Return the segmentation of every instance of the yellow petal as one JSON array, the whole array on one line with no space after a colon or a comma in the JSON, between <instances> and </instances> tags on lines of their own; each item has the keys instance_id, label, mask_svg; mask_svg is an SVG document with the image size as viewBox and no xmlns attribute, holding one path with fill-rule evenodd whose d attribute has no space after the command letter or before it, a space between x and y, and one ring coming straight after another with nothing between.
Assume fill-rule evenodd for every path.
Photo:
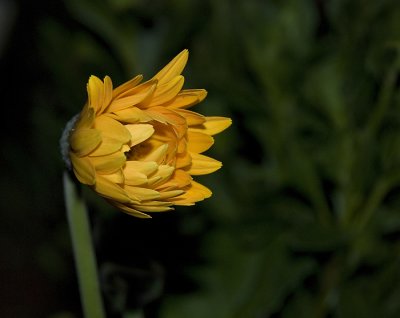
<instances>
[{"instance_id":1,"label":"yellow petal","mask_svg":"<svg viewBox=\"0 0 400 318\"><path fill-rule=\"evenodd\" d=\"M185 152L182 154L177 154L176 159L176 167L177 169L186 167L192 163L192 158L189 153L190 152Z\"/></svg>"},{"instance_id":2,"label":"yellow petal","mask_svg":"<svg viewBox=\"0 0 400 318\"><path fill-rule=\"evenodd\" d=\"M78 130L74 130L71 135L69 140L71 148L78 157L85 156L91 152L100 144L101 140L101 134L99 130L93 129L83 128Z\"/></svg>"},{"instance_id":3,"label":"yellow petal","mask_svg":"<svg viewBox=\"0 0 400 318\"><path fill-rule=\"evenodd\" d=\"M137 186L146 184L148 181L147 175L141 172L135 170L132 165L126 165L123 170L123 171L125 178L125 184L128 185Z\"/></svg>"},{"instance_id":4,"label":"yellow petal","mask_svg":"<svg viewBox=\"0 0 400 318\"><path fill-rule=\"evenodd\" d=\"M203 115L196 113L195 112L183 109L177 109L174 111L180 115L180 116L184 117L188 126L196 125L200 125L204 123L206 120L206 119Z\"/></svg>"},{"instance_id":5,"label":"yellow petal","mask_svg":"<svg viewBox=\"0 0 400 318\"><path fill-rule=\"evenodd\" d=\"M188 50L186 49L180 53L172 60L160 71L156 74L153 78L158 80L159 84L162 84L167 82L182 72L187 62L188 58Z\"/></svg>"},{"instance_id":6,"label":"yellow petal","mask_svg":"<svg viewBox=\"0 0 400 318\"><path fill-rule=\"evenodd\" d=\"M125 204L121 204L117 202L113 202L112 200L108 200L112 205L126 213L136 217L143 218L150 218L152 217L135 209Z\"/></svg>"},{"instance_id":7,"label":"yellow petal","mask_svg":"<svg viewBox=\"0 0 400 318\"><path fill-rule=\"evenodd\" d=\"M94 108L95 112L97 113L100 111L103 104L104 96L104 90L103 86L104 86L103 82L97 77L92 75L89 79L87 86L89 105L90 107Z\"/></svg>"},{"instance_id":8,"label":"yellow petal","mask_svg":"<svg viewBox=\"0 0 400 318\"><path fill-rule=\"evenodd\" d=\"M157 86L156 82L152 81L148 81L122 94L113 100L107 110L109 112L114 112L128 108L136 105L148 99L153 95L155 91Z\"/></svg>"},{"instance_id":9,"label":"yellow petal","mask_svg":"<svg viewBox=\"0 0 400 318\"><path fill-rule=\"evenodd\" d=\"M137 76L125 83L119 86L113 90L113 96L114 98L127 91L135 87L142 81L143 77L142 75L137 75Z\"/></svg>"},{"instance_id":10,"label":"yellow petal","mask_svg":"<svg viewBox=\"0 0 400 318\"><path fill-rule=\"evenodd\" d=\"M121 143L121 145L128 142L131 138L131 136L128 130L122 124L108 116L103 115L98 117L95 120L95 128L101 131L102 135L102 136L106 136L110 138L112 138Z\"/></svg>"},{"instance_id":11,"label":"yellow petal","mask_svg":"<svg viewBox=\"0 0 400 318\"><path fill-rule=\"evenodd\" d=\"M172 207L164 206L154 206L136 205L132 205L137 209L146 212L164 212L169 211L174 209Z\"/></svg>"},{"instance_id":12,"label":"yellow petal","mask_svg":"<svg viewBox=\"0 0 400 318\"><path fill-rule=\"evenodd\" d=\"M128 194L133 200L140 201L153 200L159 198L160 195L159 192L154 190L141 187L138 187L126 185L124 188L125 190Z\"/></svg>"},{"instance_id":13,"label":"yellow petal","mask_svg":"<svg viewBox=\"0 0 400 318\"><path fill-rule=\"evenodd\" d=\"M168 200L172 202L176 205L192 205L196 202L201 201L205 199L211 197L212 193L208 188L194 181L192 181L190 188L185 191L186 192L181 195L170 199Z\"/></svg>"},{"instance_id":14,"label":"yellow petal","mask_svg":"<svg viewBox=\"0 0 400 318\"><path fill-rule=\"evenodd\" d=\"M156 176L154 177L150 177L148 180L147 186L153 188L155 184L159 183L162 178L161 176Z\"/></svg>"},{"instance_id":15,"label":"yellow petal","mask_svg":"<svg viewBox=\"0 0 400 318\"><path fill-rule=\"evenodd\" d=\"M74 153L70 152L70 157L73 168L74 173L77 178L81 183L89 185L93 185L95 182L95 174L96 176L95 170L89 159L86 157L81 158L77 157Z\"/></svg>"},{"instance_id":16,"label":"yellow petal","mask_svg":"<svg viewBox=\"0 0 400 318\"><path fill-rule=\"evenodd\" d=\"M168 148L168 144L162 144L149 154L143 158L141 159L144 161L153 161L159 163L160 163L164 160L166 153L167 155Z\"/></svg>"},{"instance_id":17,"label":"yellow petal","mask_svg":"<svg viewBox=\"0 0 400 318\"><path fill-rule=\"evenodd\" d=\"M192 178L188 173L182 170L178 169L177 171L176 169L173 177L173 181L177 182L179 188L182 188L191 184Z\"/></svg>"},{"instance_id":18,"label":"yellow petal","mask_svg":"<svg viewBox=\"0 0 400 318\"><path fill-rule=\"evenodd\" d=\"M154 132L154 129L152 125L148 124L129 124L124 127L129 131L131 135L130 146L132 147L146 140L151 137Z\"/></svg>"},{"instance_id":19,"label":"yellow petal","mask_svg":"<svg viewBox=\"0 0 400 318\"><path fill-rule=\"evenodd\" d=\"M170 191L160 192L160 196L159 198L160 200L169 199L180 195L184 193L184 191L182 190L174 190Z\"/></svg>"},{"instance_id":20,"label":"yellow petal","mask_svg":"<svg viewBox=\"0 0 400 318\"><path fill-rule=\"evenodd\" d=\"M217 134L221 132L227 128L232 124L232 120L230 118L220 117L206 117L206 122L201 125L195 126L190 127L189 130L192 131L197 132L201 132L209 135L213 135Z\"/></svg>"},{"instance_id":21,"label":"yellow petal","mask_svg":"<svg viewBox=\"0 0 400 318\"><path fill-rule=\"evenodd\" d=\"M166 124L166 123L171 124L174 131L178 139L182 138L185 134L187 130L187 126L185 118L184 118L176 112L161 106L156 106L149 109L145 112L152 117L156 121Z\"/></svg>"},{"instance_id":22,"label":"yellow petal","mask_svg":"<svg viewBox=\"0 0 400 318\"><path fill-rule=\"evenodd\" d=\"M190 154L192 158L192 162L189 171L188 171L190 175L202 175L211 173L221 168L222 164L222 163L214 159L200 154L194 153L190 153Z\"/></svg>"},{"instance_id":23,"label":"yellow petal","mask_svg":"<svg viewBox=\"0 0 400 318\"><path fill-rule=\"evenodd\" d=\"M146 161L126 161L124 170L125 169L127 169L139 172L144 174L147 176L153 173L158 170L158 165L156 162L150 161L144 162Z\"/></svg>"},{"instance_id":24,"label":"yellow petal","mask_svg":"<svg viewBox=\"0 0 400 318\"><path fill-rule=\"evenodd\" d=\"M118 140L111 138L107 136L103 136L100 145L94 151L90 153L90 156L102 156L114 153L122 149L122 143Z\"/></svg>"},{"instance_id":25,"label":"yellow petal","mask_svg":"<svg viewBox=\"0 0 400 318\"><path fill-rule=\"evenodd\" d=\"M115 112L108 115L109 116L121 122L133 124L133 123L142 122L148 122L152 120L153 120L150 116L146 114L146 112L136 107L130 107L119 111L115 111Z\"/></svg>"},{"instance_id":26,"label":"yellow petal","mask_svg":"<svg viewBox=\"0 0 400 318\"><path fill-rule=\"evenodd\" d=\"M101 176L110 181L114 183L121 184L123 184L125 179L121 169L120 169L115 172L111 174L102 174Z\"/></svg>"},{"instance_id":27,"label":"yellow petal","mask_svg":"<svg viewBox=\"0 0 400 318\"><path fill-rule=\"evenodd\" d=\"M195 181L192 181L192 191L197 191L195 192L200 193L203 198L208 198L212 196L212 192L210 189L203 185Z\"/></svg>"},{"instance_id":28,"label":"yellow petal","mask_svg":"<svg viewBox=\"0 0 400 318\"><path fill-rule=\"evenodd\" d=\"M148 178L144 174L137 172L133 172L129 174L129 178L127 178L125 179L125 183L126 185L135 186L140 186L147 185L148 181Z\"/></svg>"},{"instance_id":29,"label":"yellow petal","mask_svg":"<svg viewBox=\"0 0 400 318\"><path fill-rule=\"evenodd\" d=\"M178 93L176 97L170 101L162 105L166 107L174 109L184 108L188 108L199 103L203 100L204 100L207 95L207 91L203 89L192 89L188 90L183 90L179 93Z\"/></svg>"},{"instance_id":30,"label":"yellow petal","mask_svg":"<svg viewBox=\"0 0 400 318\"><path fill-rule=\"evenodd\" d=\"M83 109L79 116L79 118L74 128L77 130L84 128L92 128L95 118L95 113L94 109L86 104Z\"/></svg>"},{"instance_id":31,"label":"yellow petal","mask_svg":"<svg viewBox=\"0 0 400 318\"><path fill-rule=\"evenodd\" d=\"M98 174L96 178L96 183L94 187L94 190L103 196L112 200L123 203L128 203L132 201L122 187Z\"/></svg>"},{"instance_id":32,"label":"yellow petal","mask_svg":"<svg viewBox=\"0 0 400 318\"><path fill-rule=\"evenodd\" d=\"M130 148L127 144L124 144L121 149L120 151L124 153L126 153L130 151L131 150L131 146Z\"/></svg>"},{"instance_id":33,"label":"yellow petal","mask_svg":"<svg viewBox=\"0 0 400 318\"><path fill-rule=\"evenodd\" d=\"M151 176L154 177L159 177L158 180L151 181L153 186L156 182L159 183L163 182L166 180L170 178L173 173L175 169L173 166L165 165L160 165L154 175Z\"/></svg>"},{"instance_id":34,"label":"yellow petal","mask_svg":"<svg viewBox=\"0 0 400 318\"><path fill-rule=\"evenodd\" d=\"M173 110L171 110L161 106L156 106L146 110L146 113L154 119L162 123L168 123L175 126L182 125L186 125L186 121L184 117L183 117Z\"/></svg>"},{"instance_id":35,"label":"yellow petal","mask_svg":"<svg viewBox=\"0 0 400 318\"><path fill-rule=\"evenodd\" d=\"M173 203L166 201L156 201L152 200L154 201L148 201L142 202L141 201L140 206L159 206L159 207L163 206L165 207L173 205ZM139 204L135 204L138 206L139 206ZM183 191L182 192L183 194Z\"/></svg>"},{"instance_id":36,"label":"yellow petal","mask_svg":"<svg viewBox=\"0 0 400 318\"><path fill-rule=\"evenodd\" d=\"M186 138L183 138L179 141L177 149L177 153L183 153L187 151L187 142Z\"/></svg>"},{"instance_id":37,"label":"yellow petal","mask_svg":"<svg viewBox=\"0 0 400 318\"><path fill-rule=\"evenodd\" d=\"M123 152L118 151L118 152L108 155L105 156L89 157L93 165L98 172L103 174L116 172L117 170L122 168L125 163L126 159L126 158Z\"/></svg>"},{"instance_id":38,"label":"yellow petal","mask_svg":"<svg viewBox=\"0 0 400 318\"><path fill-rule=\"evenodd\" d=\"M170 199L170 200L174 205L179 206L191 206L195 205L196 201L197 202L202 200L192 201L194 200L183 198L185 197L178 196L178 197Z\"/></svg>"},{"instance_id":39,"label":"yellow petal","mask_svg":"<svg viewBox=\"0 0 400 318\"><path fill-rule=\"evenodd\" d=\"M142 106L147 108L149 107L161 105L173 99L181 90L183 86L184 82L184 77L180 75L179 75L162 85L158 84L150 103L148 105L144 105Z\"/></svg>"},{"instance_id":40,"label":"yellow petal","mask_svg":"<svg viewBox=\"0 0 400 318\"><path fill-rule=\"evenodd\" d=\"M213 145L214 141L213 137L210 136L199 132L188 131L188 141L187 146L189 151L197 153L201 153L207 150Z\"/></svg>"},{"instance_id":41,"label":"yellow petal","mask_svg":"<svg viewBox=\"0 0 400 318\"><path fill-rule=\"evenodd\" d=\"M172 174L173 173L175 168L173 166L165 165L159 165L157 170L154 175L163 177L164 178L169 178Z\"/></svg>"},{"instance_id":42,"label":"yellow petal","mask_svg":"<svg viewBox=\"0 0 400 318\"><path fill-rule=\"evenodd\" d=\"M104 79L104 85L103 101L101 107L100 113L104 111L110 103L112 99L113 90L113 86L111 78L108 76L107 75Z\"/></svg>"},{"instance_id":43,"label":"yellow petal","mask_svg":"<svg viewBox=\"0 0 400 318\"><path fill-rule=\"evenodd\" d=\"M172 176L168 181L160 185L156 188L156 190L161 191L162 194L165 189L177 188L181 189L190 185L192 181L192 177L186 172L180 169L177 169Z\"/></svg>"}]
</instances>

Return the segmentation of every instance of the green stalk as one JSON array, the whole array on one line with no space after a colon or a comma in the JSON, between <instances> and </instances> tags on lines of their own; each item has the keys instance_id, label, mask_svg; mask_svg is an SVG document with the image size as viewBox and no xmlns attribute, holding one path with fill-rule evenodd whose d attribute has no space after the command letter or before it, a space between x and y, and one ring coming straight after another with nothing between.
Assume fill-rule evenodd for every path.
<instances>
[{"instance_id":1,"label":"green stalk","mask_svg":"<svg viewBox=\"0 0 400 318\"><path fill-rule=\"evenodd\" d=\"M78 194L74 185L67 172L65 172L63 180L64 182L64 193L69 224L78 278L81 301L85 318L105 318L105 316L98 278L96 259L93 247L90 228L86 206L82 198Z\"/></svg>"}]
</instances>

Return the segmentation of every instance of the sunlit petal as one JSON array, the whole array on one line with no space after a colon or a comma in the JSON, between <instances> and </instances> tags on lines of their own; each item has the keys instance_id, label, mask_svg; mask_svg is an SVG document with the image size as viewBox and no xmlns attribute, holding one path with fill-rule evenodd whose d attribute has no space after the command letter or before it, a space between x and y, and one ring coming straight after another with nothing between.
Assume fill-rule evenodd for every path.
<instances>
[{"instance_id":1,"label":"sunlit petal","mask_svg":"<svg viewBox=\"0 0 400 318\"><path fill-rule=\"evenodd\" d=\"M214 138L209 135L202 133L198 132L188 131L188 149L190 152L201 153L209 149L214 143Z\"/></svg>"},{"instance_id":2,"label":"sunlit petal","mask_svg":"<svg viewBox=\"0 0 400 318\"><path fill-rule=\"evenodd\" d=\"M173 78L180 74L183 70L187 62L188 58L188 50L185 49L180 53L171 61L160 71L152 78L157 79L160 85L165 83L169 81Z\"/></svg>"},{"instance_id":3,"label":"sunlit petal","mask_svg":"<svg viewBox=\"0 0 400 318\"><path fill-rule=\"evenodd\" d=\"M230 118L220 117L206 117L206 122L205 122L201 125L193 126L189 128L190 131L199 132L201 132L210 135L214 135L219 133L223 131L227 128L232 124L232 120Z\"/></svg>"},{"instance_id":4,"label":"sunlit petal","mask_svg":"<svg viewBox=\"0 0 400 318\"><path fill-rule=\"evenodd\" d=\"M188 172L192 175L202 175L211 173L221 168L222 164L222 163L212 158L199 154L195 153L191 153L192 161L190 168Z\"/></svg>"}]
</instances>

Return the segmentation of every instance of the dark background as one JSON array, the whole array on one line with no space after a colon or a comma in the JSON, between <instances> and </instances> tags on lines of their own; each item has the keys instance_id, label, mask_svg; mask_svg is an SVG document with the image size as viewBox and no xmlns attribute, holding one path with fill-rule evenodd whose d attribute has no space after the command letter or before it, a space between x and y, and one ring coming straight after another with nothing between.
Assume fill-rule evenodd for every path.
<instances>
[{"instance_id":1,"label":"dark background","mask_svg":"<svg viewBox=\"0 0 400 318\"><path fill-rule=\"evenodd\" d=\"M191 51L185 74L185 88L206 88L210 95L193 110L206 114L232 117L234 125L216 138L216 143L209 154L225 163L221 170L199 180L214 190L213 198L189 208L177 208L175 212L155 215L151 220L136 219L113 209L84 189L89 206L108 317L133 317L141 308L146 318L219 318L400 317L400 97L399 93L400 43L400 3L395 0L312 0L264 1L204 0L182 1L106 0L22 1L0 0L0 85L1 123L0 317L81 318L79 296L63 200L62 175L64 168L58 149L58 140L65 124L85 104L87 79L92 74L102 77L109 74L117 85L140 73L149 78L185 47Z\"/></svg>"}]
</instances>

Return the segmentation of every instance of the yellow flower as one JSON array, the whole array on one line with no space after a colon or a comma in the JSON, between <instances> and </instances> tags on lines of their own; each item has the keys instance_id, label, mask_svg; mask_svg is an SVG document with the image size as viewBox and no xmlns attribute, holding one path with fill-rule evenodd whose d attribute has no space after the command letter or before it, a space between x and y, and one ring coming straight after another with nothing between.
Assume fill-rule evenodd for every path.
<instances>
[{"instance_id":1,"label":"yellow flower","mask_svg":"<svg viewBox=\"0 0 400 318\"><path fill-rule=\"evenodd\" d=\"M206 187L194 181L192 176L212 173L221 167L220 162L202 154L214 144L213 136L230 126L232 120L222 117L206 117L186 109L204 100L208 92L202 89L182 89L184 78L181 74L188 59L188 51L184 50L150 80L142 83L142 74L114 89L110 77L106 76L103 81L94 76L90 77L87 87L88 100L82 111L72 124L72 129L68 132L69 150L68 155L75 175L80 182L89 186L96 192L108 200L111 204L129 214L139 217L151 217L145 212L159 212L171 210L173 205L191 205L211 196L212 192Z\"/></svg>"}]
</instances>

